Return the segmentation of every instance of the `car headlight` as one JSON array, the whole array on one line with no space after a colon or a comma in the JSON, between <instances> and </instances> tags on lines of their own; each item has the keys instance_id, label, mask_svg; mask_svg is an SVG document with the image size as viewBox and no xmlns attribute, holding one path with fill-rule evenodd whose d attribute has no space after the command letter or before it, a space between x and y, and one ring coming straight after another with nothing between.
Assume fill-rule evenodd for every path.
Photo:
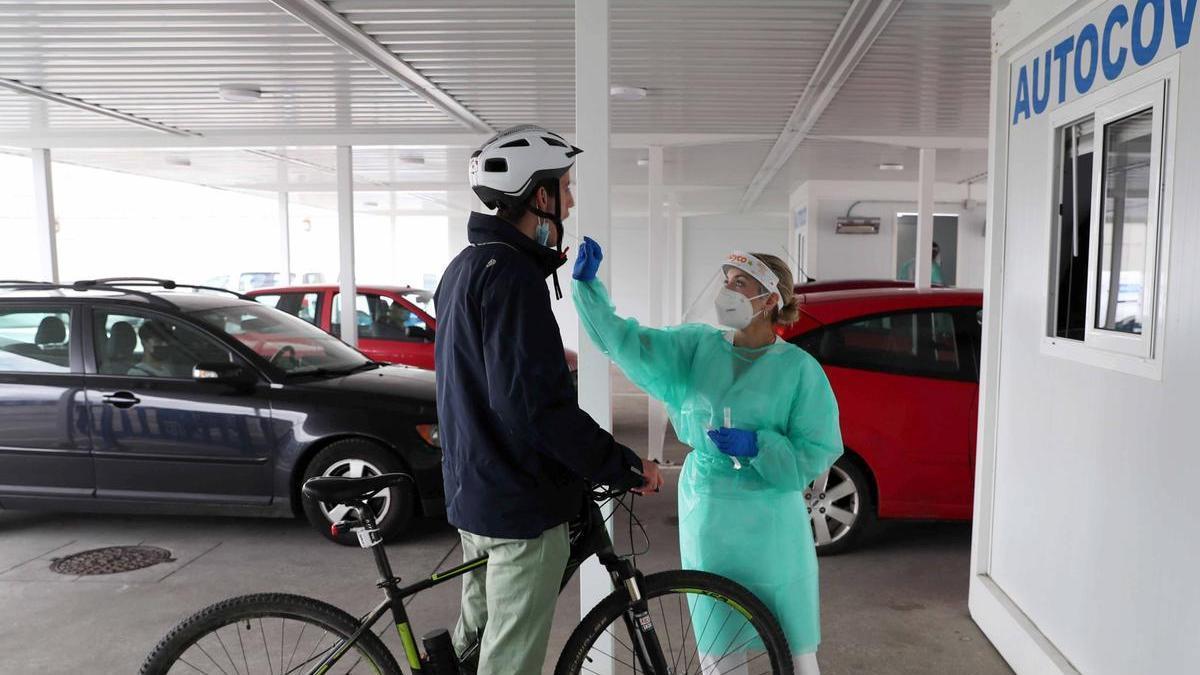
<instances>
[{"instance_id":1,"label":"car headlight","mask_svg":"<svg viewBox=\"0 0 1200 675\"><path fill-rule=\"evenodd\" d=\"M423 424L416 427L418 433L427 445L441 449L440 438L440 432L437 424Z\"/></svg>"}]
</instances>

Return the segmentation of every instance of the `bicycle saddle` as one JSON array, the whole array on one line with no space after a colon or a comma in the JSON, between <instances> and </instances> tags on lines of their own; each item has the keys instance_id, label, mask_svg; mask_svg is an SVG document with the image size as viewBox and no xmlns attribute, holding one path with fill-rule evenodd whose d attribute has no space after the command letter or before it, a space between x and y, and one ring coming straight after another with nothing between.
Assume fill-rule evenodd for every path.
<instances>
[{"instance_id":1,"label":"bicycle saddle","mask_svg":"<svg viewBox=\"0 0 1200 675\"><path fill-rule=\"evenodd\" d=\"M375 476L354 478L342 477L318 477L307 480L303 485L302 491L305 496L327 503L354 504L367 500L380 491L413 479L405 473L389 473Z\"/></svg>"}]
</instances>

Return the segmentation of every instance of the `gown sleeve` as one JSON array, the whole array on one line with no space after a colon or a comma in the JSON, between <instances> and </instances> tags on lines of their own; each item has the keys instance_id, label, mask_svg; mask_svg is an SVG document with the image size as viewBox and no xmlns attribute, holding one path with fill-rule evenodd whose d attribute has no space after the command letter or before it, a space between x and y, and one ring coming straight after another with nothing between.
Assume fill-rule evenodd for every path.
<instances>
[{"instance_id":1,"label":"gown sleeve","mask_svg":"<svg viewBox=\"0 0 1200 675\"><path fill-rule=\"evenodd\" d=\"M617 315L605 287L599 280L583 281L576 280L573 285L573 297L582 325L593 343L619 367L634 384L652 396L670 405L676 403L687 383L687 377L696 348L704 328L700 326L685 325L661 329L645 328L632 318L622 318Z\"/></svg>"},{"instance_id":2,"label":"gown sleeve","mask_svg":"<svg viewBox=\"0 0 1200 675\"><path fill-rule=\"evenodd\" d=\"M800 491L832 466L843 451L837 402L824 372L816 361L805 355L798 390L792 403L785 434L763 429L757 432L758 455L750 460L751 464L767 482L781 489Z\"/></svg>"}]
</instances>

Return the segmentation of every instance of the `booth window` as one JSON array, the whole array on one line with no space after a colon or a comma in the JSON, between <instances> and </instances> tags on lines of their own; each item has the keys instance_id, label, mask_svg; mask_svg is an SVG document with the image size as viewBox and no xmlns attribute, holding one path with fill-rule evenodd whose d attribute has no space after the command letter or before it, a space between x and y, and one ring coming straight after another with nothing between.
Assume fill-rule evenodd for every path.
<instances>
[{"instance_id":1,"label":"booth window","mask_svg":"<svg viewBox=\"0 0 1200 675\"><path fill-rule=\"evenodd\" d=\"M1053 241L1049 335L1054 338L1084 343L1088 347L1148 359L1153 358L1153 330L1159 309L1155 304L1159 272L1159 242L1161 235L1162 168L1166 84L1165 80L1093 107L1091 114L1056 129L1056 195L1058 222Z\"/></svg>"},{"instance_id":2,"label":"booth window","mask_svg":"<svg viewBox=\"0 0 1200 675\"><path fill-rule=\"evenodd\" d=\"M1092 165L1094 138L1094 124L1091 118L1059 129L1058 212L1058 230L1055 237L1055 253L1054 296L1052 300L1053 324L1053 335L1059 338L1083 341L1085 336L1092 193Z\"/></svg>"}]
</instances>

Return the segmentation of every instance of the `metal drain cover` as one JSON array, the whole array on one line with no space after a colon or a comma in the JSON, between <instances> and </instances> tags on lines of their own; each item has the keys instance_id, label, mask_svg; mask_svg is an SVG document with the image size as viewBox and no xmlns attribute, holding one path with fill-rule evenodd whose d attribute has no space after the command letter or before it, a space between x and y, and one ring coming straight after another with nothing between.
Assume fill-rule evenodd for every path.
<instances>
[{"instance_id":1,"label":"metal drain cover","mask_svg":"<svg viewBox=\"0 0 1200 675\"><path fill-rule=\"evenodd\" d=\"M169 550L151 546L115 546L90 550L55 559L50 566L51 571L61 574L74 576L85 575L100 575L121 573L145 568L161 563L174 561Z\"/></svg>"}]
</instances>

